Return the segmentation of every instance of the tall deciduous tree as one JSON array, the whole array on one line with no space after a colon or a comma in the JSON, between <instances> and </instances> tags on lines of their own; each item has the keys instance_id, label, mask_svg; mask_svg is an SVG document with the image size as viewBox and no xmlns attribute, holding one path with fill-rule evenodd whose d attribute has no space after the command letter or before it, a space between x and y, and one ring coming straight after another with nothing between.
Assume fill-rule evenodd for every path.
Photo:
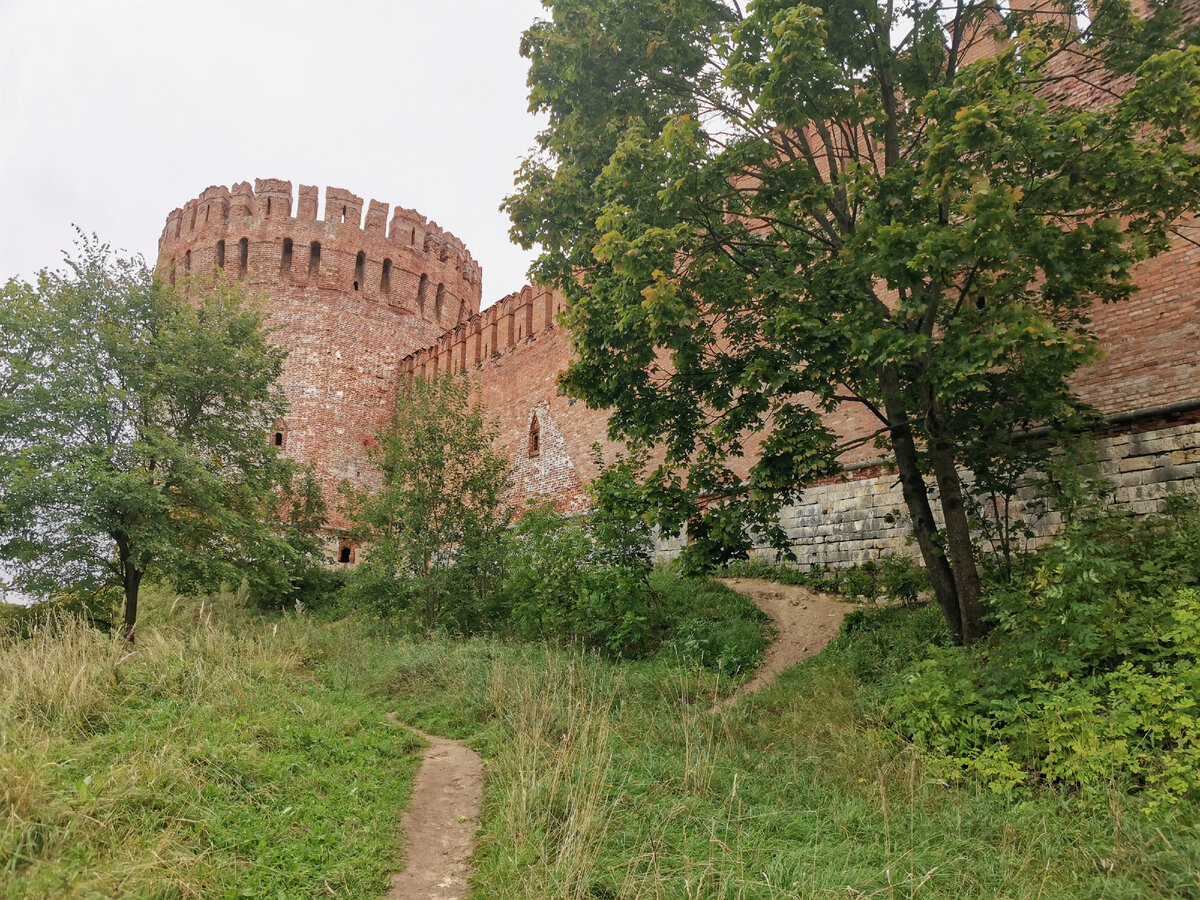
<instances>
[{"instance_id":1,"label":"tall deciduous tree","mask_svg":"<svg viewBox=\"0 0 1200 900\"><path fill-rule=\"evenodd\" d=\"M131 639L135 631L140 585L148 577L187 587L217 584L272 556L277 486L288 476L268 439L268 430L284 411L284 398L276 383L286 354L266 340L262 316L233 285L191 283L189 297L155 280L140 261L117 258L108 246L84 237L62 271L42 271L34 285L12 280L4 287L0 318L0 556L12 566L20 590L44 596L69 588L119 588L124 595L124 630Z\"/></svg>"},{"instance_id":2,"label":"tall deciduous tree","mask_svg":"<svg viewBox=\"0 0 1200 900\"><path fill-rule=\"evenodd\" d=\"M420 377L400 391L393 421L379 437L374 456L382 475L381 489L351 497L356 535L367 544L366 565L355 577L363 592L414 594L420 605L419 615L428 629L437 625L448 590L447 575L470 567L478 577L487 577L486 567L497 562L486 550L501 538L510 516L502 496L509 482L510 463L493 448L494 430L481 405L470 401L468 381L447 374L430 381Z\"/></svg>"},{"instance_id":3,"label":"tall deciduous tree","mask_svg":"<svg viewBox=\"0 0 1200 900\"><path fill-rule=\"evenodd\" d=\"M984 632L979 580L959 471L967 447L986 460L986 442L1020 424L1068 418L1077 408L1067 378L1097 354L1086 320L1091 303L1128 298L1135 264L1166 249L1181 216L1196 210L1200 193L1195 130L1200 120L1200 54L1169 0L1143 20L1118 0L1102 0L1082 32L1064 5L1036 15L973 0L828 0L819 4L753 0L745 12L735 0L547 0L553 17L528 29L521 50L530 60L530 107L549 116L536 153L518 172L518 192L506 201L519 241L544 247L534 273L566 291L577 358L563 380L568 392L611 410L613 434L664 452L649 488L666 527L693 519L709 537L737 539L751 526L784 545L775 514L809 482L836 472L842 445L822 417L841 404L862 405L894 460L913 529L947 622L958 641L971 642ZM761 452L744 478L731 465L750 433L762 434ZM974 40L996 38L994 54L966 65Z\"/></svg>"}]
</instances>

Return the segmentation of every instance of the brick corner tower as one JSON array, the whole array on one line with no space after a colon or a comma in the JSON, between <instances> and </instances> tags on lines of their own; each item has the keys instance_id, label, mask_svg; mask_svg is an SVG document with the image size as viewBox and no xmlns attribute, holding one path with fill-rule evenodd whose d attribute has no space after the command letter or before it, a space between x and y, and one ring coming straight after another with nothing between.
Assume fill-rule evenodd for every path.
<instances>
[{"instance_id":1,"label":"brick corner tower","mask_svg":"<svg viewBox=\"0 0 1200 900\"><path fill-rule=\"evenodd\" d=\"M318 218L318 188L301 184L295 197L291 182L271 178L211 188L168 215L158 246L157 273L171 282L182 273L211 274L244 284L248 296L264 296L275 341L290 350L281 381L290 405L285 420L278 424L273 440L288 457L313 464L330 507L329 527L340 530L348 524L339 510L340 485L370 485L378 477L368 459L368 448L390 419L402 373L400 362L413 351L434 344L444 333L478 313L482 295L482 270L459 239L411 209L393 208L372 199L365 209L363 199L341 188L326 188L323 218Z\"/></svg>"}]
</instances>

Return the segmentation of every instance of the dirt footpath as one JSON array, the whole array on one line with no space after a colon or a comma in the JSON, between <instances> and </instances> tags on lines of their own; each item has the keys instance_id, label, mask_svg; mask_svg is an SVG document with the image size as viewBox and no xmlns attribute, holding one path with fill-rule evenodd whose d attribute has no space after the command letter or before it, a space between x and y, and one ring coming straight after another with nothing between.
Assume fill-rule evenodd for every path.
<instances>
[{"instance_id":1,"label":"dirt footpath","mask_svg":"<svg viewBox=\"0 0 1200 900\"><path fill-rule=\"evenodd\" d=\"M393 878L388 900L460 900L465 897L470 871L469 861L474 849L483 779L480 757L460 741L440 738L403 725L390 714L390 720L419 734L430 743L415 782L410 808L402 820L405 838L406 867Z\"/></svg>"},{"instance_id":2,"label":"dirt footpath","mask_svg":"<svg viewBox=\"0 0 1200 900\"><path fill-rule=\"evenodd\" d=\"M818 653L837 635L846 614L853 609L853 605L832 595L819 593L803 585L789 585L756 579L728 578L719 580L732 589L747 596L772 619L778 635L766 650L764 663L755 676L719 706L732 705L740 696L754 692L773 681L782 670Z\"/></svg>"},{"instance_id":3,"label":"dirt footpath","mask_svg":"<svg viewBox=\"0 0 1200 900\"><path fill-rule=\"evenodd\" d=\"M483 779L480 757L459 741L441 738L410 728L430 743L415 782L410 809L403 817L406 859L405 868L393 878L388 900L461 900L466 896L470 858L474 849ZM757 690L774 680L783 669L819 652L837 634L852 605L804 587L751 579L722 579L722 583L747 596L771 618L779 634L766 650L765 660L757 675L717 707L732 705L739 697ZM408 728L390 714L387 719L400 726Z\"/></svg>"}]
</instances>

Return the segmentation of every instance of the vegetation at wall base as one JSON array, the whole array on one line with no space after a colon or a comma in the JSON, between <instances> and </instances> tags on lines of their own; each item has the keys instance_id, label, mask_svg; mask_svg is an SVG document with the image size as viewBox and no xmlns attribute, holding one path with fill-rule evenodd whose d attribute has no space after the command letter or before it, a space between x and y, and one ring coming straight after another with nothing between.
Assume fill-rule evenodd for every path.
<instances>
[{"instance_id":1,"label":"vegetation at wall base","mask_svg":"<svg viewBox=\"0 0 1200 900\"><path fill-rule=\"evenodd\" d=\"M870 605L849 615L843 632L825 651L727 709L713 709L739 683L731 663L714 664L700 645L731 622L737 597L719 585L659 571L650 580L670 608L693 611L655 651L633 660L509 635L465 637L411 630L398 619L359 614L330 622L292 613L262 617L234 607L232 598L179 601L171 618L148 616L135 649L78 625L7 641L0 653L3 782L14 811L3 833L1 897L80 889L137 896L379 896L396 857L396 823L419 752L415 739L382 723L386 711L427 730L467 739L486 759L485 796L473 889L478 896L532 900L580 897L778 900L795 897L1046 898L1200 898L1200 802L1187 723L1194 709L1177 689L1194 673L1200 516L1182 504L1167 520L1090 522L1024 563L992 608L998 624L984 645L963 650L932 605ZM1046 685L1044 743L1005 729L1004 708L1029 716L1001 696L1032 678ZM1134 702L1164 726L1127 739L1124 748L1139 770L1112 756L1118 745L1090 740L1105 721L1130 728ZM1046 631L1044 615L1077 614ZM738 643L720 635L712 645L728 652ZM1064 698L1090 715L1069 714Z\"/></svg>"},{"instance_id":2,"label":"vegetation at wall base","mask_svg":"<svg viewBox=\"0 0 1200 900\"><path fill-rule=\"evenodd\" d=\"M887 553L877 560L870 560L860 565L835 568L817 565L805 570L783 563L772 563L761 560L737 561L726 566L717 573L724 577L756 578L786 584L803 585L818 591L838 593L850 599L868 601L886 601L913 604L930 591L928 574L910 557Z\"/></svg>"},{"instance_id":3,"label":"vegetation at wall base","mask_svg":"<svg viewBox=\"0 0 1200 900\"><path fill-rule=\"evenodd\" d=\"M1141 520L1112 516L1076 523L1044 550L1024 561L1021 573L989 594L995 634L974 654L939 649L914 664L906 674L907 683L889 698L892 717L900 731L943 761L947 778L971 771L994 791L1021 797L1036 783L1058 784L1092 797L1107 789L1136 793L1148 813L1200 795L1200 546L1200 515L1194 502L1176 497L1169 515Z\"/></svg>"},{"instance_id":4,"label":"vegetation at wall base","mask_svg":"<svg viewBox=\"0 0 1200 900\"><path fill-rule=\"evenodd\" d=\"M711 708L732 687L723 674L660 657L618 663L575 651L481 640L418 642L372 659L371 675L410 720L469 739L484 756L488 774L475 891L488 897L765 898L844 896L1089 898L1200 897L1200 798L1193 791L1147 810L1148 792L1128 780L1078 786L1032 778L1021 792L998 790L986 765L952 773L935 746L912 743L899 702L933 649L986 662L986 652L957 648L936 607L899 605L865 609L850 616L845 631L826 651L721 714ZM1000 632L988 644L1003 645Z\"/></svg>"}]
</instances>

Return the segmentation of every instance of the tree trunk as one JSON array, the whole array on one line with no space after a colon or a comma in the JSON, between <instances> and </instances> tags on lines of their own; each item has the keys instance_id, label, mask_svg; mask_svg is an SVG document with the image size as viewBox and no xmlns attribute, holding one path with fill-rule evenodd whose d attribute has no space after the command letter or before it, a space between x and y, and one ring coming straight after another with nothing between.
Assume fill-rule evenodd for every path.
<instances>
[{"instance_id":1,"label":"tree trunk","mask_svg":"<svg viewBox=\"0 0 1200 900\"><path fill-rule=\"evenodd\" d=\"M123 634L128 643L134 643L135 639L137 613L138 609L138 597L143 573L132 561L132 552L127 538L118 536L117 541L125 599Z\"/></svg>"},{"instance_id":2,"label":"tree trunk","mask_svg":"<svg viewBox=\"0 0 1200 900\"><path fill-rule=\"evenodd\" d=\"M982 590L975 558L961 480L955 462L953 445L949 438L940 404L933 397L928 397L927 426L929 437L929 455L932 463L945 525L946 545L957 592L961 625L962 643L969 645L986 634L983 618L984 612L980 599Z\"/></svg>"},{"instance_id":3,"label":"tree trunk","mask_svg":"<svg viewBox=\"0 0 1200 900\"><path fill-rule=\"evenodd\" d=\"M935 597L956 643L963 644L962 617L955 578L949 562L937 543L937 531L910 424L908 411L900 392L898 375L893 367L885 367L880 370L880 381L886 398L885 407L888 420L889 435L897 465L902 491L912 524L913 531L934 591Z\"/></svg>"}]
</instances>

